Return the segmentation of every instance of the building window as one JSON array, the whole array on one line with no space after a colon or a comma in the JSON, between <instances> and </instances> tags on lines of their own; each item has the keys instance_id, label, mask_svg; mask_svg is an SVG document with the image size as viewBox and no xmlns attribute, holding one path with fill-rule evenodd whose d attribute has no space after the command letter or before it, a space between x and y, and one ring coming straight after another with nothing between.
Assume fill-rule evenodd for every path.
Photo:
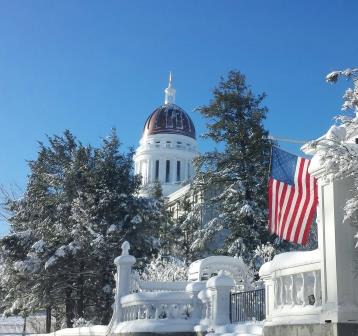
<instances>
[{"instance_id":1,"label":"building window","mask_svg":"<svg viewBox=\"0 0 358 336\"><path fill-rule=\"evenodd\" d=\"M159 160L156 160L155 163L155 180L158 181L159 179Z\"/></svg>"},{"instance_id":2,"label":"building window","mask_svg":"<svg viewBox=\"0 0 358 336\"><path fill-rule=\"evenodd\" d=\"M170 160L166 160L166 175L165 182L168 182L166 183L170 182Z\"/></svg>"},{"instance_id":3,"label":"building window","mask_svg":"<svg viewBox=\"0 0 358 336\"><path fill-rule=\"evenodd\" d=\"M181 180L181 162L179 161L177 161L177 167L176 176L176 180L179 181Z\"/></svg>"}]
</instances>

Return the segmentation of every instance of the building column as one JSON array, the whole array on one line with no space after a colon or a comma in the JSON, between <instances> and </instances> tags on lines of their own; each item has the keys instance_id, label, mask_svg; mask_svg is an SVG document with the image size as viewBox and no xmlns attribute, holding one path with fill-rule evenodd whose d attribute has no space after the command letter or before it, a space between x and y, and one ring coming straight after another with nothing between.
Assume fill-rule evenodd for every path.
<instances>
[{"instance_id":1,"label":"building column","mask_svg":"<svg viewBox=\"0 0 358 336\"><path fill-rule=\"evenodd\" d=\"M176 183L176 164L177 160L176 159L172 159L170 160L171 162L170 166L171 170L170 174L171 178L171 183Z\"/></svg>"}]
</instances>

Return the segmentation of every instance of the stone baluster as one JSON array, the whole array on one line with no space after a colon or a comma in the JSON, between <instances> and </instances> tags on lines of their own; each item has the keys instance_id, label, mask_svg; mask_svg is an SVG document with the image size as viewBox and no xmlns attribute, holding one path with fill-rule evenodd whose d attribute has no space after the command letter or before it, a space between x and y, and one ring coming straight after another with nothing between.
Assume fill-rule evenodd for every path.
<instances>
[{"instance_id":1,"label":"stone baluster","mask_svg":"<svg viewBox=\"0 0 358 336\"><path fill-rule=\"evenodd\" d=\"M276 279L278 278L274 279L274 309L277 309L279 304L279 288L278 279Z\"/></svg>"},{"instance_id":2,"label":"stone baluster","mask_svg":"<svg viewBox=\"0 0 358 336\"><path fill-rule=\"evenodd\" d=\"M203 290L198 293L198 297L202 302L203 303L202 310L202 315L201 317L202 321L208 321L210 318L210 298L209 291L206 289Z\"/></svg>"},{"instance_id":3,"label":"stone baluster","mask_svg":"<svg viewBox=\"0 0 358 336\"><path fill-rule=\"evenodd\" d=\"M155 312L154 319L157 320L159 319L160 311L160 306L159 304L155 304L154 306L155 308Z\"/></svg>"},{"instance_id":4,"label":"stone baluster","mask_svg":"<svg viewBox=\"0 0 358 336\"><path fill-rule=\"evenodd\" d=\"M295 296L296 298L296 290L295 286L294 275L290 275L290 296L291 306L294 306L296 303Z\"/></svg>"},{"instance_id":5,"label":"stone baluster","mask_svg":"<svg viewBox=\"0 0 358 336\"><path fill-rule=\"evenodd\" d=\"M303 306L305 306L309 304L307 290L307 278L306 273L301 273L302 281L302 296Z\"/></svg>"},{"instance_id":6,"label":"stone baluster","mask_svg":"<svg viewBox=\"0 0 358 336\"><path fill-rule=\"evenodd\" d=\"M279 292L280 304L281 308L283 307L284 303L284 286L283 277L280 277L279 280Z\"/></svg>"},{"instance_id":7,"label":"stone baluster","mask_svg":"<svg viewBox=\"0 0 358 336\"><path fill-rule=\"evenodd\" d=\"M170 306L169 304L168 311L168 319L174 319L178 317L178 305L176 304L171 304Z\"/></svg>"},{"instance_id":8,"label":"stone baluster","mask_svg":"<svg viewBox=\"0 0 358 336\"><path fill-rule=\"evenodd\" d=\"M315 301L314 306L320 306L322 302L321 297L322 296L321 291L321 274L320 270L316 270L315 272L314 270L314 291Z\"/></svg>"},{"instance_id":9,"label":"stone baluster","mask_svg":"<svg viewBox=\"0 0 358 336\"><path fill-rule=\"evenodd\" d=\"M186 287L186 292L190 293L192 300L193 304L193 308L191 316L194 320L200 320L202 313L203 305L202 300L200 300L198 296L201 291L205 288L205 282L201 282L197 281L199 282L195 282L189 283Z\"/></svg>"}]
</instances>

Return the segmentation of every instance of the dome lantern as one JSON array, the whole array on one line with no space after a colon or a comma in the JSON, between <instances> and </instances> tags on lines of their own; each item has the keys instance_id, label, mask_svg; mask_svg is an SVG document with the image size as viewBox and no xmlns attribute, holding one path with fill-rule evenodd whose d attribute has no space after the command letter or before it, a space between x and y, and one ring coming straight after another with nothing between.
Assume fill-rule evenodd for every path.
<instances>
[{"instance_id":1,"label":"dome lantern","mask_svg":"<svg viewBox=\"0 0 358 336\"><path fill-rule=\"evenodd\" d=\"M170 70L169 77L169 82L168 86L165 90L165 99L164 104L166 105L170 104L174 104L175 103L175 99L176 91L172 86L172 73Z\"/></svg>"}]
</instances>

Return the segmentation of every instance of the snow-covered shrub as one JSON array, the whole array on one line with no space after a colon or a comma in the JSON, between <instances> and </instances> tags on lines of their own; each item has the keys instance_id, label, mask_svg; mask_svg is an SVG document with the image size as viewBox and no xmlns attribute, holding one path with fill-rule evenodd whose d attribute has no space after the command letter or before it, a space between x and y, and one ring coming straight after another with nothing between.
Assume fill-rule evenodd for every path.
<instances>
[{"instance_id":1,"label":"snow-covered shrub","mask_svg":"<svg viewBox=\"0 0 358 336\"><path fill-rule=\"evenodd\" d=\"M78 319L74 319L72 320L73 324L74 329L75 328L84 327L88 327L92 325L92 322L90 321L85 320L87 319L81 318L76 318Z\"/></svg>"},{"instance_id":2,"label":"snow-covered shrub","mask_svg":"<svg viewBox=\"0 0 358 336\"><path fill-rule=\"evenodd\" d=\"M274 246L270 243L268 243L257 246L253 253L253 261L255 265L255 268L258 269L265 263L271 261L277 252Z\"/></svg>"},{"instance_id":3,"label":"snow-covered shrub","mask_svg":"<svg viewBox=\"0 0 358 336\"><path fill-rule=\"evenodd\" d=\"M173 256L163 256L159 255L158 257L154 258L149 262L141 273L142 279L149 281L182 281L187 279L188 273L188 267L185 262Z\"/></svg>"}]
</instances>

